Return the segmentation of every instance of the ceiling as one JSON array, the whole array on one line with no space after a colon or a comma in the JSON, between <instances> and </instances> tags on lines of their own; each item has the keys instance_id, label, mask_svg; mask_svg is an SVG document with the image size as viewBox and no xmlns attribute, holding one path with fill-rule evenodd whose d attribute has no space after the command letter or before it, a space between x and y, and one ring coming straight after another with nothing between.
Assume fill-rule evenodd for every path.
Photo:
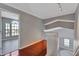
<instances>
[{"instance_id":1,"label":"ceiling","mask_svg":"<svg viewBox=\"0 0 79 59\"><path fill-rule=\"evenodd\" d=\"M7 5L15 8L30 14L35 16L41 19L46 19L59 16L69 14L74 13L77 7L77 3L62 3L60 4L61 6L58 5L58 3L4 3ZM61 10L62 7L62 12ZM60 7L61 7L61 8L60 9Z\"/></svg>"}]
</instances>

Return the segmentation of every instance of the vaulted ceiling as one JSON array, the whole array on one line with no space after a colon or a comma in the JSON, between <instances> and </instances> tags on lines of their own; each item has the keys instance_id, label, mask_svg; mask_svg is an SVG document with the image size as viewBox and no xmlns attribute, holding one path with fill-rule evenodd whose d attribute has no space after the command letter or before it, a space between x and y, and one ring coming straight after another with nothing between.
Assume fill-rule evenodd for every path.
<instances>
[{"instance_id":1,"label":"vaulted ceiling","mask_svg":"<svg viewBox=\"0 0 79 59\"><path fill-rule=\"evenodd\" d=\"M6 5L7 5L20 10L35 16L41 19L46 19L59 16L63 15L70 14L74 13L76 9L78 4L76 3L59 3L61 4L57 3L6 3Z\"/></svg>"}]
</instances>

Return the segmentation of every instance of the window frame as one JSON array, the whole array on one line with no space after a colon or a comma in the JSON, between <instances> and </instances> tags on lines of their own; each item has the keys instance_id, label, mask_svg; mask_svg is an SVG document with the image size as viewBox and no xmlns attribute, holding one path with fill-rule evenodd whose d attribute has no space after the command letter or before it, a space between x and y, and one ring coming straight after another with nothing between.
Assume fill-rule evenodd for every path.
<instances>
[{"instance_id":1,"label":"window frame","mask_svg":"<svg viewBox=\"0 0 79 59\"><path fill-rule=\"evenodd\" d=\"M4 40L6 39L7 40L7 39L15 38L15 39L18 39L20 37L20 31L19 31L20 29L18 30L19 33L18 35L12 36L12 29L11 29L12 27L11 27L12 26L11 23L12 21L18 21L18 23L20 23L19 20L16 20L16 19L10 19L10 18L2 17L2 38ZM10 36L8 36L6 37L6 35L5 35L6 32L5 32L5 23L7 23L9 19L10 20L9 22L10 22ZM20 27L20 24L19 24ZM7 22L6 22L7 21Z\"/></svg>"},{"instance_id":2,"label":"window frame","mask_svg":"<svg viewBox=\"0 0 79 59\"><path fill-rule=\"evenodd\" d=\"M70 45L70 39L68 38L64 38L64 46L69 47Z\"/></svg>"}]
</instances>

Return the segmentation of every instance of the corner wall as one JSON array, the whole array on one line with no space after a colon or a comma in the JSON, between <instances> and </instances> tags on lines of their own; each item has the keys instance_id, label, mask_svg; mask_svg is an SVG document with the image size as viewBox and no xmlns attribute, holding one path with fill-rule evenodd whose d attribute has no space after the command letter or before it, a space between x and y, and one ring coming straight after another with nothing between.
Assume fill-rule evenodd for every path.
<instances>
[{"instance_id":1,"label":"corner wall","mask_svg":"<svg viewBox=\"0 0 79 59\"><path fill-rule=\"evenodd\" d=\"M79 46L79 3L75 12L75 21L76 19L75 24L75 28L74 26L75 32L75 40L74 44L76 45L74 45L75 49L74 47L75 51Z\"/></svg>"}]
</instances>

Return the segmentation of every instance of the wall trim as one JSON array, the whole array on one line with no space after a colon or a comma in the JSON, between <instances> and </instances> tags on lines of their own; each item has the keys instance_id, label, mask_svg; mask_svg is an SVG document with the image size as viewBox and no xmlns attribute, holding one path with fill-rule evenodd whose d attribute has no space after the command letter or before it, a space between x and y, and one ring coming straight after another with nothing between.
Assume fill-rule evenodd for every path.
<instances>
[{"instance_id":1,"label":"wall trim","mask_svg":"<svg viewBox=\"0 0 79 59\"><path fill-rule=\"evenodd\" d=\"M63 29L63 27L55 27L57 28L53 28L45 30L44 31L44 32L48 32L60 29Z\"/></svg>"},{"instance_id":2,"label":"wall trim","mask_svg":"<svg viewBox=\"0 0 79 59\"><path fill-rule=\"evenodd\" d=\"M76 22L73 20L68 20L62 19L64 20L60 19L55 19L57 20L54 20L44 24L45 25L50 25L51 24L59 21L64 22Z\"/></svg>"},{"instance_id":3,"label":"wall trim","mask_svg":"<svg viewBox=\"0 0 79 59\"><path fill-rule=\"evenodd\" d=\"M32 45L45 39L40 39L42 40L35 41L28 44L27 45L20 48L18 49L23 49Z\"/></svg>"}]
</instances>

